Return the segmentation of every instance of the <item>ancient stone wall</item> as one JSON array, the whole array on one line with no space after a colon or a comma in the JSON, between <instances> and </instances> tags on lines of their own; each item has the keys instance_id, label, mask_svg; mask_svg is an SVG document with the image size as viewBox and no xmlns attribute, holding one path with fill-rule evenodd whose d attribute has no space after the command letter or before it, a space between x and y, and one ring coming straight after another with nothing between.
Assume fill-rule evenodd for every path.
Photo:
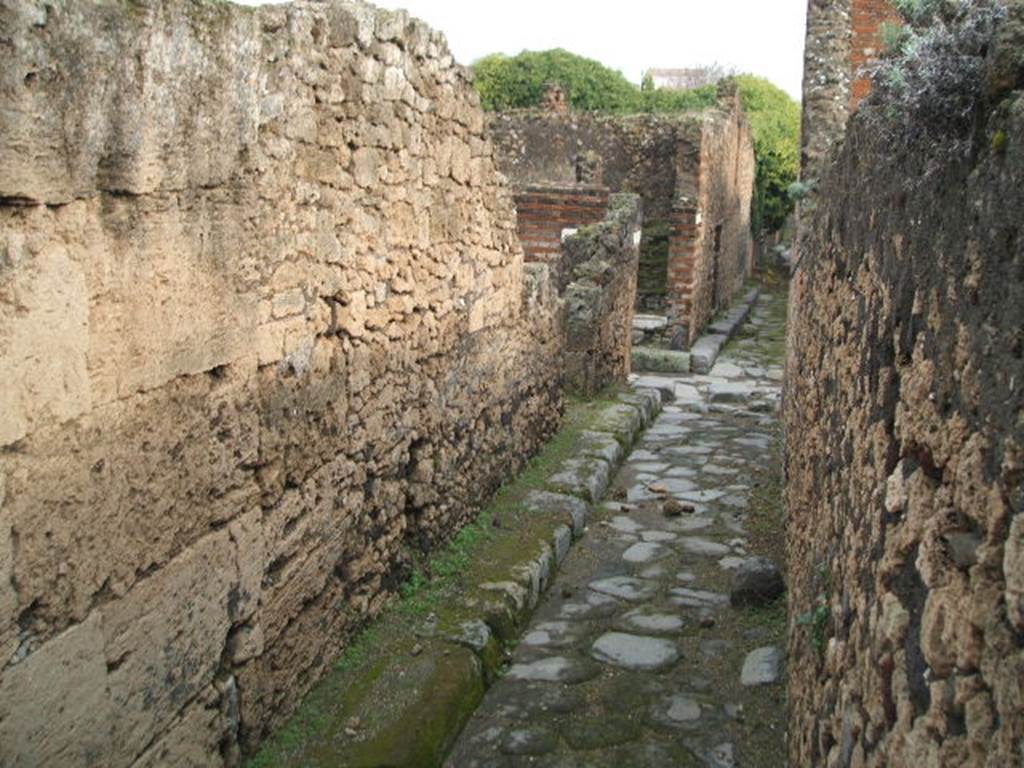
<instances>
[{"instance_id":1,"label":"ancient stone wall","mask_svg":"<svg viewBox=\"0 0 1024 768\"><path fill-rule=\"evenodd\" d=\"M1017 4L1017 39L1010 44L991 107L979 120L974 159L948 162L937 176L918 182L928 147L900 161L861 118L852 119L843 149L824 180L813 220L807 223L801 261L794 278L786 391L788 540L791 619L796 623L790 642L790 763L803 766L1021 766L1024 740L1024 315L1024 251L1020 215L1024 202L1024 34L1024 4Z\"/></svg>"},{"instance_id":2,"label":"ancient stone wall","mask_svg":"<svg viewBox=\"0 0 1024 768\"><path fill-rule=\"evenodd\" d=\"M870 80L863 68L881 53L881 31L883 23L897 19L897 15L889 0L809 0L804 58L801 177L805 180L818 179L822 175L829 153L842 139L847 120L859 103L870 91Z\"/></svg>"},{"instance_id":3,"label":"ancient stone wall","mask_svg":"<svg viewBox=\"0 0 1024 768\"><path fill-rule=\"evenodd\" d=\"M377 612L408 571L410 548L427 549L447 537L556 428L560 410L561 308L541 273L524 270L510 194L496 172L477 97L439 35L405 16L342 0L247 9L222 2L68 3L16 0L0 5L4 65L0 70L0 562L0 762L12 765L192 766L230 764L281 719L341 649L349 632Z\"/></svg>"},{"instance_id":4,"label":"ancient stone wall","mask_svg":"<svg viewBox=\"0 0 1024 768\"><path fill-rule=\"evenodd\" d=\"M640 197L630 194L617 194L611 198L608 215L602 222L585 228L566 238L563 244L564 259L573 277L564 293L567 314L566 323L565 369L567 387L585 396L597 393L614 383L624 383L630 371L632 333L623 333L623 329L632 329L642 217Z\"/></svg>"},{"instance_id":5,"label":"ancient stone wall","mask_svg":"<svg viewBox=\"0 0 1024 768\"><path fill-rule=\"evenodd\" d=\"M644 217L638 284L638 306L651 311L667 311L678 325L686 326L688 336L694 338L707 322L709 309L729 302L735 293L734 275L750 269L749 212L753 186L753 150L747 125L734 88L724 88L718 108L695 114L616 116L531 110L495 114L489 121L489 132L495 143L499 169L507 175L517 189L547 185L563 187L581 182L599 183L613 191L629 191L642 197ZM714 288L714 234L721 225L720 252L728 263L721 266L718 294ZM710 215L715 221L709 226L698 226ZM690 300L695 289L699 299Z\"/></svg>"}]
</instances>

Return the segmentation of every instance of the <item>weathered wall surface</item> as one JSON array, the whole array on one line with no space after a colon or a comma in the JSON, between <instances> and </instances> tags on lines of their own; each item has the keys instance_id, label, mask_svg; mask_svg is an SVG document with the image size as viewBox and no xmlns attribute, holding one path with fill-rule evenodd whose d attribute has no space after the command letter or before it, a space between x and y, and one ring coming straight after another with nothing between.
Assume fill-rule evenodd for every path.
<instances>
[{"instance_id":1,"label":"weathered wall surface","mask_svg":"<svg viewBox=\"0 0 1024 768\"><path fill-rule=\"evenodd\" d=\"M805 617L790 638L790 756L793 766L1021 766L1024 762L1024 288L1024 249L1020 213L1024 206L1024 83L1019 31L1012 65L1003 68L1002 100L987 113L977 135L977 156L908 191L907 182L920 174L918 157L897 163L863 122L854 117L843 149L824 181L814 220L808 224L794 281L786 397L790 618Z\"/></svg>"},{"instance_id":2,"label":"weathered wall surface","mask_svg":"<svg viewBox=\"0 0 1024 768\"><path fill-rule=\"evenodd\" d=\"M231 763L282 717L341 648L349 631L376 612L407 570L407 546L428 547L447 536L556 426L560 408L560 307L539 279L525 279L511 198L497 175L476 96L439 35L406 17L343 1L245 9L220 2L68 3L16 0L0 5L4 65L0 70L0 577L0 741L5 765L199 766Z\"/></svg>"},{"instance_id":3,"label":"weathered wall surface","mask_svg":"<svg viewBox=\"0 0 1024 768\"><path fill-rule=\"evenodd\" d=\"M641 246L638 305L649 311L668 311L677 325L685 326L691 339L700 333L714 309L730 302L750 267L750 207L753 185L754 159L749 129L734 89L723 89L719 106L703 113L670 116L656 115L615 116L530 110L496 114L488 122L489 133L494 138L499 168L519 188L544 185L567 186L582 181L601 184L615 192L632 192L642 197L644 216L644 240Z\"/></svg>"},{"instance_id":4,"label":"weathered wall surface","mask_svg":"<svg viewBox=\"0 0 1024 768\"><path fill-rule=\"evenodd\" d=\"M848 117L870 91L871 83L863 68L881 54L881 31L883 23L898 19L890 0L809 0L804 58L801 177L807 181L821 178L830 151L842 140Z\"/></svg>"},{"instance_id":5,"label":"weathered wall surface","mask_svg":"<svg viewBox=\"0 0 1024 768\"><path fill-rule=\"evenodd\" d=\"M572 280L565 290L566 318L565 372L567 386L578 393L595 394L612 384L625 382L630 372L632 333L623 333L623 329L632 329L642 217L640 198L631 194L618 194L611 197L607 218L566 238L563 246L564 260L571 271Z\"/></svg>"}]
</instances>

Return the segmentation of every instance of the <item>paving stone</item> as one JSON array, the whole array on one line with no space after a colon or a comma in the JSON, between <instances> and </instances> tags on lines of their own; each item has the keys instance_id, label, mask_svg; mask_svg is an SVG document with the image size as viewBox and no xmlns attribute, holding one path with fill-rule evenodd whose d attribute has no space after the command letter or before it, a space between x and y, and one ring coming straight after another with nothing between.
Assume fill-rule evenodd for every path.
<instances>
[{"instance_id":1,"label":"paving stone","mask_svg":"<svg viewBox=\"0 0 1024 768\"><path fill-rule=\"evenodd\" d=\"M667 571L664 565L654 565L646 568L638 574L642 579L659 580L663 578L667 572Z\"/></svg>"},{"instance_id":2,"label":"paving stone","mask_svg":"<svg viewBox=\"0 0 1024 768\"><path fill-rule=\"evenodd\" d=\"M683 694L674 694L664 698L656 704L654 719L659 723L673 727L682 727L695 725L701 718L702 708L699 702L690 696Z\"/></svg>"},{"instance_id":3,"label":"paving stone","mask_svg":"<svg viewBox=\"0 0 1024 768\"><path fill-rule=\"evenodd\" d=\"M658 495L648 490L646 481L630 486L627 491L627 500L631 503L640 503L646 501L652 501L658 499Z\"/></svg>"},{"instance_id":4,"label":"paving stone","mask_svg":"<svg viewBox=\"0 0 1024 768\"><path fill-rule=\"evenodd\" d=\"M645 528L642 524L626 516L616 516L607 524L614 529L624 533L638 533Z\"/></svg>"},{"instance_id":5,"label":"paving stone","mask_svg":"<svg viewBox=\"0 0 1024 768\"><path fill-rule=\"evenodd\" d=\"M642 462L636 463L630 462L628 467L642 473L657 475L671 468L670 464L663 462Z\"/></svg>"},{"instance_id":6,"label":"paving stone","mask_svg":"<svg viewBox=\"0 0 1024 768\"><path fill-rule=\"evenodd\" d=\"M740 367L730 362L719 359L709 371L709 375L730 378L738 378L744 376L744 370Z\"/></svg>"},{"instance_id":7,"label":"paving stone","mask_svg":"<svg viewBox=\"0 0 1024 768\"><path fill-rule=\"evenodd\" d=\"M675 466L668 470L664 473L666 477L692 478L697 474L697 470L690 467Z\"/></svg>"},{"instance_id":8,"label":"paving stone","mask_svg":"<svg viewBox=\"0 0 1024 768\"><path fill-rule=\"evenodd\" d=\"M554 751L557 747L558 743L555 736L547 730L539 729L522 729L509 732L499 747L501 752L508 755L523 756L540 756Z\"/></svg>"},{"instance_id":9,"label":"paving stone","mask_svg":"<svg viewBox=\"0 0 1024 768\"><path fill-rule=\"evenodd\" d=\"M559 648L571 646L579 640L581 633L581 626L578 622L560 621L541 622L535 626L523 637L522 641L525 645L539 647L554 647Z\"/></svg>"},{"instance_id":10,"label":"paving stone","mask_svg":"<svg viewBox=\"0 0 1024 768\"><path fill-rule=\"evenodd\" d=\"M674 541L678 538L678 534L672 533L667 531L653 530L645 530L640 533L641 540L645 542L652 542L661 543Z\"/></svg>"},{"instance_id":11,"label":"paving stone","mask_svg":"<svg viewBox=\"0 0 1024 768\"><path fill-rule=\"evenodd\" d=\"M629 461L631 464L635 462L654 462L659 461L660 457L659 454L648 450L638 449L632 452L629 457Z\"/></svg>"},{"instance_id":12,"label":"paving stone","mask_svg":"<svg viewBox=\"0 0 1024 768\"><path fill-rule=\"evenodd\" d=\"M631 546L623 553L622 557L625 561L636 564L647 563L667 556L672 553L660 544L652 542L641 542Z\"/></svg>"},{"instance_id":13,"label":"paving stone","mask_svg":"<svg viewBox=\"0 0 1024 768\"><path fill-rule=\"evenodd\" d=\"M701 468L701 472L717 476L730 476L736 474L738 470L732 467L725 467L710 463L705 465Z\"/></svg>"},{"instance_id":14,"label":"paving stone","mask_svg":"<svg viewBox=\"0 0 1024 768\"><path fill-rule=\"evenodd\" d=\"M685 550L693 554L711 556L723 556L731 553L730 547L725 544L701 537L684 537L678 540L678 544Z\"/></svg>"},{"instance_id":15,"label":"paving stone","mask_svg":"<svg viewBox=\"0 0 1024 768\"><path fill-rule=\"evenodd\" d=\"M752 383L731 382L717 383L710 385L708 393L709 401L714 404L729 404L744 403L753 397L756 391L756 385Z\"/></svg>"},{"instance_id":16,"label":"paving stone","mask_svg":"<svg viewBox=\"0 0 1024 768\"><path fill-rule=\"evenodd\" d=\"M605 595L633 602L647 600L654 596L656 589L652 584L627 576L617 576L598 580L590 583L589 588L595 592Z\"/></svg>"},{"instance_id":17,"label":"paving stone","mask_svg":"<svg viewBox=\"0 0 1024 768\"><path fill-rule=\"evenodd\" d=\"M706 765L710 768L736 768L737 764L735 758L735 750L732 743L722 743L710 749L706 755Z\"/></svg>"},{"instance_id":18,"label":"paving stone","mask_svg":"<svg viewBox=\"0 0 1024 768\"><path fill-rule=\"evenodd\" d=\"M678 498L697 503L697 502L704 503L716 501L724 496L726 492L719 490L711 490L705 489L703 490L698 490L683 492L676 494Z\"/></svg>"},{"instance_id":19,"label":"paving stone","mask_svg":"<svg viewBox=\"0 0 1024 768\"><path fill-rule=\"evenodd\" d=\"M725 588L748 558L744 524L755 470L775 444L777 385L751 374L777 366L776 328L772 327L772 346L740 338L719 356L711 375L630 377L635 387L638 382L681 398L665 405L619 473L615 496L626 501L600 504L601 522L581 544L579 554L567 560L513 654L514 676L500 678L487 694L480 714L473 716L447 766L462 768L650 768L674 765L735 767L739 749L747 763L757 765L764 735L781 741L783 716L773 709L742 717L741 674L734 654L778 642L775 633L728 608L734 583ZM609 421L624 449L631 440L624 412ZM695 507L678 517L665 517L662 508L667 501ZM733 403L727 393L731 384L750 395ZM650 426L653 410L645 404L634 411ZM559 540L551 540L553 564L563 556ZM712 414L705 400L712 391L720 393ZM751 413L761 403L771 403L770 413ZM723 687L721 674L741 678ZM773 324L781 314L781 304L772 308ZM733 323L740 316L730 312L722 321ZM551 700L553 694L565 697L565 706ZM772 756L782 755L781 742Z\"/></svg>"},{"instance_id":20,"label":"paving stone","mask_svg":"<svg viewBox=\"0 0 1024 768\"><path fill-rule=\"evenodd\" d=\"M596 592L588 591L582 600L567 602L562 605L559 612L561 618L577 620L584 620L609 616L615 613L618 609L618 602L614 597Z\"/></svg>"},{"instance_id":21,"label":"paving stone","mask_svg":"<svg viewBox=\"0 0 1024 768\"><path fill-rule=\"evenodd\" d=\"M592 646L592 654L594 658L605 663L632 670L660 670L672 665L679 659L679 652L674 642L664 639L617 632L610 632L601 636Z\"/></svg>"},{"instance_id":22,"label":"paving stone","mask_svg":"<svg viewBox=\"0 0 1024 768\"><path fill-rule=\"evenodd\" d=\"M672 596L672 602L680 606L693 607L714 607L728 604L729 600L728 595L710 591L677 587L670 590Z\"/></svg>"},{"instance_id":23,"label":"paving stone","mask_svg":"<svg viewBox=\"0 0 1024 768\"><path fill-rule=\"evenodd\" d=\"M555 656L528 663L512 664L504 677L514 680L556 682L575 684L590 680L598 674L598 668L587 661Z\"/></svg>"},{"instance_id":24,"label":"paving stone","mask_svg":"<svg viewBox=\"0 0 1024 768\"><path fill-rule=\"evenodd\" d=\"M741 684L745 686L752 686L773 684L779 682L781 675L781 670L783 658L782 652L775 646L767 646L753 650L746 656L741 673Z\"/></svg>"},{"instance_id":25,"label":"paving stone","mask_svg":"<svg viewBox=\"0 0 1024 768\"><path fill-rule=\"evenodd\" d=\"M674 386L674 391L676 402L685 403L702 402L703 398L699 389L691 384L677 383Z\"/></svg>"},{"instance_id":26,"label":"paving stone","mask_svg":"<svg viewBox=\"0 0 1024 768\"><path fill-rule=\"evenodd\" d=\"M667 522L667 526L676 531L685 532L691 532L705 529L714 525L714 519L703 515L704 510L698 506L695 512L692 516L681 518L675 518Z\"/></svg>"},{"instance_id":27,"label":"paving stone","mask_svg":"<svg viewBox=\"0 0 1024 768\"><path fill-rule=\"evenodd\" d=\"M653 490L657 491L659 488L663 488L670 495L677 496L688 493L692 493L697 487L695 483L689 479L677 477L666 477L657 481L656 486Z\"/></svg>"},{"instance_id":28,"label":"paving stone","mask_svg":"<svg viewBox=\"0 0 1024 768\"><path fill-rule=\"evenodd\" d=\"M680 632L686 624L681 615L655 612L643 608L629 612L622 617L619 624L629 631L642 633L665 634L671 634Z\"/></svg>"}]
</instances>

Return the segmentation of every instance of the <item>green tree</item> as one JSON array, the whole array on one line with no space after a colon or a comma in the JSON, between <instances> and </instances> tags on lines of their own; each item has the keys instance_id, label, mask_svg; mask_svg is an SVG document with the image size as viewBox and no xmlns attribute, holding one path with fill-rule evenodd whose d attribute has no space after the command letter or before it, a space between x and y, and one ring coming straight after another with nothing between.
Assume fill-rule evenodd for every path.
<instances>
[{"instance_id":1,"label":"green tree","mask_svg":"<svg viewBox=\"0 0 1024 768\"><path fill-rule=\"evenodd\" d=\"M741 101L751 125L756 155L756 175L753 211L753 225L755 233L775 231L782 226L793 205L787 190L797 179L800 160L800 131L801 113L799 104L785 92L766 79L748 74L735 77Z\"/></svg>"}]
</instances>

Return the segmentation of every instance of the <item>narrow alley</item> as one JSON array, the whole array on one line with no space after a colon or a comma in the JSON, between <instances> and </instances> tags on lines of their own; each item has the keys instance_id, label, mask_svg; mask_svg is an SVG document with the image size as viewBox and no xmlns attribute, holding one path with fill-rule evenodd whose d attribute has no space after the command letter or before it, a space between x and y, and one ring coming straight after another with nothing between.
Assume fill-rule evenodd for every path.
<instances>
[{"instance_id":1,"label":"narrow alley","mask_svg":"<svg viewBox=\"0 0 1024 768\"><path fill-rule=\"evenodd\" d=\"M709 375L635 376L632 385L670 390L674 398L631 453L614 482L607 502L600 506L583 540L574 548L518 645L504 677L491 688L448 759L449 768L536 766L564 767L692 765L768 767L784 764L785 698L783 680L786 610L782 593L783 531L780 480L780 435L778 417L786 304L783 285L763 294L740 334L724 350Z\"/></svg>"}]
</instances>

